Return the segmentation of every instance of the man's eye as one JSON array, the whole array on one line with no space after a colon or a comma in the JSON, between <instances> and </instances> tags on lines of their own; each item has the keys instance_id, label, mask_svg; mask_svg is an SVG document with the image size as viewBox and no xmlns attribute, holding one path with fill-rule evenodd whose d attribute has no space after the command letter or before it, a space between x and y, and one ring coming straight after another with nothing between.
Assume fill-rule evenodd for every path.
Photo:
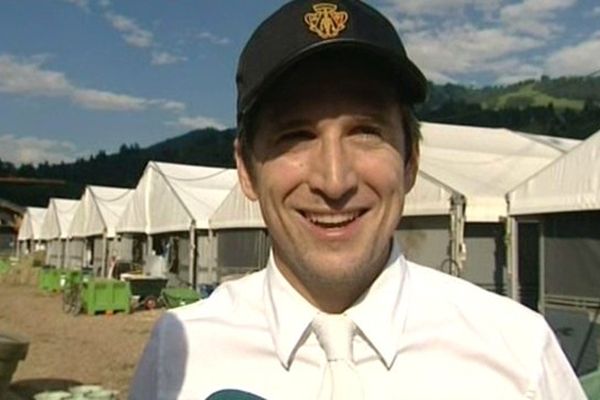
<instances>
[{"instance_id":1,"label":"man's eye","mask_svg":"<svg viewBox=\"0 0 600 400\"><path fill-rule=\"evenodd\" d=\"M286 132L282 134L277 138L277 142L282 143L293 143L303 141L310 140L315 136L311 132L307 131L300 130L298 131L294 131Z\"/></svg>"},{"instance_id":2,"label":"man's eye","mask_svg":"<svg viewBox=\"0 0 600 400\"><path fill-rule=\"evenodd\" d=\"M365 140L382 139L383 133L381 129L377 127L371 126L361 126L354 129L353 135Z\"/></svg>"}]
</instances>

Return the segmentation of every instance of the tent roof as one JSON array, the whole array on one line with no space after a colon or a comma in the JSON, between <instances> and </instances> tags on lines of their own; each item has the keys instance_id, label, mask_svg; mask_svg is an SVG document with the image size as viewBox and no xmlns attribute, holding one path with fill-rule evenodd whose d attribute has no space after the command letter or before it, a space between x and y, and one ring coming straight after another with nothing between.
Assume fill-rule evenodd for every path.
<instances>
[{"instance_id":1,"label":"tent roof","mask_svg":"<svg viewBox=\"0 0 600 400\"><path fill-rule=\"evenodd\" d=\"M165 163L150 161L147 166L130 201L127 206L117 225L117 232L143 232L148 234L187 231L195 224L196 229L208 229L210 217L225 198L237 181L237 171L230 169Z\"/></svg>"},{"instance_id":2,"label":"tent roof","mask_svg":"<svg viewBox=\"0 0 600 400\"><path fill-rule=\"evenodd\" d=\"M18 240L40 240L41 228L47 209L45 208L31 207L27 207L25 212L21 226L18 235Z\"/></svg>"},{"instance_id":3,"label":"tent roof","mask_svg":"<svg viewBox=\"0 0 600 400\"><path fill-rule=\"evenodd\" d=\"M69 236L69 229L79 201L77 200L73 200L54 198L50 198L48 208L42 224L41 233L40 237L45 240L62 239L67 239Z\"/></svg>"},{"instance_id":4,"label":"tent roof","mask_svg":"<svg viewBox=\"0 0 600 400\"><path fill-rule=\"evenodd\" d=\"M500 217L507 215L507 207L505 199L506 192L563 154L565 150L573 147L580 142L575 140L532 135L501 129L427 123L422 123L423 140L421 144L420 170L444 185L446 189L462 194L466 200L466 220L475 222L498 221ZM407 197L407 209L409 205Z\"/></svg>"},{"instance_id":5,"label":"tent roof","mask_svg":"<svg viewBox=\"0 0 600 400\"><path fill-rule=\"evenodd\" d=\"M405 216L436 215L446 215L450 213L451 198L454 193L454 191L443 183L422 171L419 170L415 184L410 192L406 196L403 214Z\"/></svg>"},{"instance_id":6,"label":"tent roof","mask_svg":"<svg viewBox=\"0 0 600 400\"><path fill-rule=\"evenodd\" d=\"M258 201L251 201L244 195L238 182L231 190L227 196L221 204L216 210L210 219L210 225L212 229L250 228L266 228Z\"/></svg>"},{"instance_id":7,"label":"tent roof","mask_svg":"<svg viewBox=\"0 0 600 400\"><path fill-rule=\"evenodd\" d=\"M591 210L600 210L600 130L576 147L512 190L507 195L510 206L510 215L518 215Z\"/></svg>"},{"instance_id":8,"label":"tent roof","mask_svg":"<svg viewBox=\"0 0 600 400\"><path fill-rule=\"evenodd\" d=\"M119 218L124 211L127 204L133 194L133 190L120 188L97 186L87 186L78 206L70 228L70 236L75 237L86 237L106 234L110 238L115 237L115 227Z\"/></svg>"}]
</instances>

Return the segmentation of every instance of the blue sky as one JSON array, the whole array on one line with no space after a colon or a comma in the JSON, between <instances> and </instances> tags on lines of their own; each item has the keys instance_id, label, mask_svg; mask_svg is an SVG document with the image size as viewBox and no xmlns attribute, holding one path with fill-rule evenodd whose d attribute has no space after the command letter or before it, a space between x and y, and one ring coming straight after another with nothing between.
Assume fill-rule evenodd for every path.
<instances>
[{"instance_id":1,"label":"blue sky","mask_svg":"<svg viewBox=\"0 0 600 400\"><path fill-rule=\"evenodd\" d=\"M276 0L1 0L0 5L0 159L14 163L71 160L104 150L114 153L122 143L137 143L143 147L197 128L212 126L219 128L232 127L235 122L235 96L234 77L238 56L245 42L258 23L284 2ZM584 75L600 70L600 2L595 0L369 0L391 19L403 38L410 56L424 71L430 80L478 85L503 84L542 76Z\"/></svg>"}]
</instances>

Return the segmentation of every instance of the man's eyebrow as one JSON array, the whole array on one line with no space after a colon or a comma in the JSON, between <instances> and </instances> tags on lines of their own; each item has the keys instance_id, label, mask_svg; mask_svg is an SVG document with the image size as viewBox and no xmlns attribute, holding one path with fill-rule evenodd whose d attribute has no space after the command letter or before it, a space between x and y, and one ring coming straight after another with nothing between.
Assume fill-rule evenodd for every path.
<instances>
[{"instance_id":1,"label":"man's eyebrow","mask_svg":"<svg viewBox=\"0 0 600 400\"><path fill-rule=\"evenodd\" d=\"M273 129L279 131L305 126L309 126L312 124L310 120L306 118L294 118L286 119L288 118L283 119L277 115L272 115L268 116L270 119L270 124Z\"/></svg>"},{"instance_id":2,"label":"man's eyebrow","mask_svg":"<svg viewBox=\"0 0 600 400\"><path fill-rule=\"evenodd\" d=\"M370 113L364 113L353 116L353 118L359 122L368 123L376 122L377 123L385 123L389 122L389 117L386 113L378 112L372 112Z\"/></svg>"}]
</instances>

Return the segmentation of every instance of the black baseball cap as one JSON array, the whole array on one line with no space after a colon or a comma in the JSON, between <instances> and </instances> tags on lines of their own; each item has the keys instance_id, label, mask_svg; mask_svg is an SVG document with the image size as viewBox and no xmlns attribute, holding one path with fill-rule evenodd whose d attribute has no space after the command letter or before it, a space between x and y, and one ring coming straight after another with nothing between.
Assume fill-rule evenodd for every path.
<instances>
[{"instance_id":1,"label":"black baseball cap","mask_svg":"<svg viewBox=\"0 0 600 400\"><path fill-rule=\"evenodd\" d=\"M416 65L409 59L399 36L389 20L372 7L360 0L294 0L287 3L265 20L254 32L241 53L236 79L238 93L237 106L237 119L239 127L243 125L244 120L263 93L286 71L298 62L318 52L334 49L346 48L351 51L360 51L374 55L390 66L397 79L404 101L411 105L423 102L426 98L427 86L426 78Z\"/></svg>"}]
</instances>

